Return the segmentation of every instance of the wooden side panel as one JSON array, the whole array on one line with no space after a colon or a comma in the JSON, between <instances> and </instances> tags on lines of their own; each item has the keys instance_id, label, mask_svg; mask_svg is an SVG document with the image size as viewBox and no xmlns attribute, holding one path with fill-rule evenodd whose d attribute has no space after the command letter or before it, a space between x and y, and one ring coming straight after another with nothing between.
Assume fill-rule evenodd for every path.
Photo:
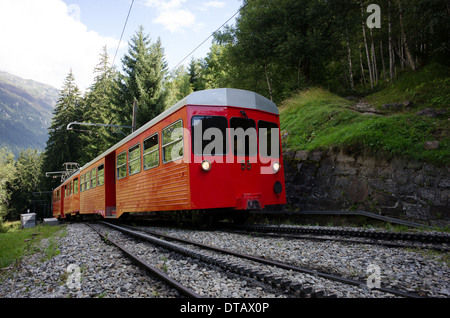
<instances>
[{"instance_id":1,"label":"wooden side panel","mask_svg":"<svg viewBox=\"0 0 450 318\"><path fill-rule=\"evenodd\" d=\"M67 215L77 213L80 211L80 192L79 194L80 186L79 182L80 176L77 172L77 174L73 176L64 183L61 187L62 206L63 210L61 214ZM73 180L78 179L77 187L76 191L72 191L71 187L75 187ZM67 188L67 197L66 194L66 186Z\"/></svg>"},{"instance_id":2,"label":"wooden side panel","mask_svg":"<svg viewBox=\"0 0 450 318\"><path fill-rule=\"evenodd\" d=\"M91 214L96 213L104 215L105 213L105 184L101 185L98 185L98 180L99 178L97 168L106 162L104 157L94 164L81 171L81 175L86 175L84 174L89 173L94 169L96 169L96 175L95 179L96 185L93 189L90 186L89 190L85 190L81 194L81 205L80 214Z\"/></svg>"},{"instance_id":3,"label":"wooden side panel","mask_svg":"<svg viewBox=\"0 0 450 318\"><path fill-rule=\"evenodd\" d=\"M58 197L58 191L63 188L61 187L57 187L53 192L53 200L52 205L53 209L52 211L53 217L57 218L61 216L62 217L64 217L63 208L63 197L61 197L61 193Z\"/></svg>"},{"instance_id":4,"label":"wooden side panel","mask_svg":"<svg viewBox=\"0 0 450 318\"><path fill-rule=\"evenodd\" d=\"M157 168L139 173L140 174L126 178L121 183L117 196L117 211L119 215L124 212L135 212L158 211L189 209L189 203L188 170L188 164L171 164L161 168Z\"/></svg>"},{"instance_id":5,"label":"wooden side panel","mask_svg":"<svg viewBox=\"0 0 450 318\"><path fill-rule=\"evenodd\" d=\"M185 159L189 159L189 145L190 135L185 131L183 137L184 157L183 159L163 164L162 155L162 130L166 127L182 118L184 128L186 128L187 122L186 106L170 116L144 132L121 147L116 150L116 156L125 151L127 152L127 162L128 162L128 150L140 142L141 148L141 171L133 175L129 175L129 168L127 163L127 175L124 179L117 179L117 158L115 162L116 166L115 176L116 178L116 199L117 217L126 212L141 212L183 210L190 209L189 164ZM146 170L143 169L143 160L142 156L144 140L156 133L159 133L159 166Z\"/></svg>"}]
</instances>

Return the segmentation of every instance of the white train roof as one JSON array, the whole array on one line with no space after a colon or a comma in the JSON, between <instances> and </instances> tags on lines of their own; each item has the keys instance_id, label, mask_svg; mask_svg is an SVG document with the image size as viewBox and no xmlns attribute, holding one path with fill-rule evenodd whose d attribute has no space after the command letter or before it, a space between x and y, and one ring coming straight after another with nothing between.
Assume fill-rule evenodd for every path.
<instances>
[{"instance_id":1,"label":"white train roof","mask_svg":"<svg viewBox=\"0 0 450 318\"><path fill-rule=\"evenodd\" d=\"M256 93L246 90L226 88L218 88L220 89L215 89L199 91L192 93L176 104L172 107L188 105L226 106L240 107L244 108L255 109L277 114L279 113L276 105L268 99Z\"/></svg>"},{"instance_id":2,"label":"white train roof","mask_svg":"<svg viewBox=\"0 0 450 318\"><path fill-rule=\"evenodd\" d=\"M82 170L93 164L110 153L123 145L160 121L183 107L187 105L212 106L224 106L239 107L264 111L275 114L279 114L276 104L264 97L256 93L246 90L227 88L221 88L217 89L214 89L198 91L192 93L148 122L133 133L129 135L116 144L94 159L79 169Z\"/></svg>"}]
</instances>

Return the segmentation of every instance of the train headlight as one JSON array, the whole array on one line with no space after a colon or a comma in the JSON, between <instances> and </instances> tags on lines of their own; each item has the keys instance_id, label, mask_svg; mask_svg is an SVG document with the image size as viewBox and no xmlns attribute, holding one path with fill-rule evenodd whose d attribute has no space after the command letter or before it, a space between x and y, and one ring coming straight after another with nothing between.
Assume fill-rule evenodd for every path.
<instances>
[{"instance_id":1,"label":"train headlight","mask_svg":"<svg viewBox=\"0 0 450 318\"><path fill-rule=\"evenodd\" d=\"M280 170L281 166L279 162L274 162L272 166L274 173L276 173Z\"/></svg>"},{"instance_id":2,"label":"train headlight","mask_svg":"<svg viewBox=\"0 0 450 318\"><path fill-rule=\"evenodd\" d=\"M207 161L209 160L204 160L201 164L202 169L207 172L210 171L210 170L212 166L211 162Z\"/></svg>"}]
</instances>

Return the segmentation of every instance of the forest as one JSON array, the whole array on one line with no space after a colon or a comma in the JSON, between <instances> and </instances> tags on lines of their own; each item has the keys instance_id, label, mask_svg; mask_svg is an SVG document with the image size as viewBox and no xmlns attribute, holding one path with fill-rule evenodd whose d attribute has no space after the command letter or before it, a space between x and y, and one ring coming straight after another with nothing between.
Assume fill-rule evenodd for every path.
<instances>
[{"instance_id":1,"label":"forest","mask_svg":"<svg viewBox=\"0 0 450 318\"><path fill-rule=\"evenodd\" d=\"M16 219L34 204L35 194L50 191L59 184L60 178L45 178L45 172L60 171L64 162L75 162L82 166L130 133L130 128L122 128L76 125L69 131L65 129L70 122L77 122L124 126L131 126L133 103L137 104L136 129L193 91L223 87L231 87L255 91L279 104L299 91L312 87L321 87L340 96L363 96L374 93L395 83L398 77L405 72L416 72L431 63L449 67L450 1L441 0L244 0L234 26L226 26L216 33L208 54L203 58L192 58L187 66L182 65L170 71L165 60L163 42L140 27L128 41L128 50L122 59L121 70L111 66L107 48L99 52L98 65L94 68L95 79L88 90L82 94L76 83L76 76L70 69L61 89L54 112L45 151L41 153L29 149L21 153L17 159L6 149L0 150L0 220Z\"/></svg>"}]
</instances>

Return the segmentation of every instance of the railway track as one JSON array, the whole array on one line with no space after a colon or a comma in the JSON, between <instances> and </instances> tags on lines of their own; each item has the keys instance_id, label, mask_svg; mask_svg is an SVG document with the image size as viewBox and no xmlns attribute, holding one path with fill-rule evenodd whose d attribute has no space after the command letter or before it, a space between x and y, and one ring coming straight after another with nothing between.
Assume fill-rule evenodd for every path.
<instances>
[{"instance_id":1,"label":"railway track","mask_svg":"<svg viewBox=\"0 0 450 318\"><path fill-rule=\"evenodd\" d=\"M178 289L180 285L185 289L193 291L193 293L183 293L192 298L205 297L211 298L218 297L225 297L212 290L204 292L208 288L213 289L213 286L199 287L200 284L208 285L212 275L217 281L217 276L221 276L222 284L230 286L235 290L227 297L240 298L247 298L246 289L257 290L258 294L256 297L281 298L295 297L297 295L292 295L267 281L256 281L242 276L246 268L234 263L212 257L203 253L186 248L136 231L108 223L100 222L101 226L109 226L110 229L101 231L106 239L112 240L119 245L118 240L123 250L128 250L127 255L131 255L131 259L140 259L139 264L160 260L163 256L167 260L180 264L182 269L186 272L184 276L202 276L202 281L193 279L187 281L185 278L179 279L185 281L182 282L168 274L166 280L170 279L177 282L170 284ZM311 288L300 288L296 291L299 296L305 296L305 293L310 293L306 296L312 297L321 295L312 294ZM131 252L135 247L143 242L148 243L143 251L141 246L141 256L137 256L135 252ZM146 253L145 249L152 250L152 253ZM177 276L176 269L171 275ZM194 270L201 274L193 275ZM158 251L155 255L154 251L155 246ZM113 234L115 231L121 234ZM204 291L198 292L195 290L202 290ZM134 245L134 247L124 247L129 246ZM156 266L148 265L153 268Z\"/></svg>"},{"instance_id":2,"label":"railway track","mask_svg":"<svg viewBox=\"0 0 450 318\"><path fill-rule=\"evenodd\" d=\"M241 233L251 233L255 235L262 235L266 236L325 241L331 240L346 243L379 245L396 248L409 248L430 249L445 252L449 251L448 243L450 243L450 235L443 233L411 233L393 232L372 230L356 229L347 228L343 229L324 227L298 226L292 226L248 225L243 226L235 226L224 229L230 232Z\"/></svg>"},{"instance_id":3,"label":"railway track","mask_svg":"<svg viewBox=\"0 0 450 318\"><path fill-rule=\"evenodd\" d=\"M341 229L337 228L301 226L287 226L283 225L279 226L263 225L249 225L240 227L248 231L271 232L301 234L339 235L344 236L362 237L386 239L398 240L415 241L434 243L450 243L450 235L445 233L430 233L422 232L418 233L404 232L394 232L345 228Z\"/></svg>"},{"instance_id":4,"label":"railway track","mask_svg":"<svg viewBox=\"0 0 450 318\"><path fill-rule=\"evenodd\" d=\"M198 294L193 291L167 275L159 269L151 265L143 259L138 256L117 242L110 238L101 231L92 225L88 224L88 226L98 233L104 240L112 244L124 253L128 257L140 265L140 266L149 271L160 279L167 283L171 286L177 290L182 294L188 297L196 299L197 298L202 298Z\"/></svg>"},{"instance_id":5,"label":"railway track","mask_svg":"<svg viewBox=\"0 0 450 318\"><path fill-rule=\"evenodd\" d=\"M312 277L323 279L322 286L339 285L354 286L355 289L362 289L367 294L367 282L297 266L287 263L232 251L170 236L148 230L114 225L107 223L101 223L138 239L148 241L181 254L185 257L193 258L199 261L227 272L231 272L248 280L261 283L271 290L275 289L277 297L325 297L336 298L335 294L327 292L326 288L318 289L307 281ZM380 286L372 288L371 292L374 297L394 297L421 298L417 294ZM233 260L224 259L223 255L231 256Z\"/></svg>"}]
</instances>

